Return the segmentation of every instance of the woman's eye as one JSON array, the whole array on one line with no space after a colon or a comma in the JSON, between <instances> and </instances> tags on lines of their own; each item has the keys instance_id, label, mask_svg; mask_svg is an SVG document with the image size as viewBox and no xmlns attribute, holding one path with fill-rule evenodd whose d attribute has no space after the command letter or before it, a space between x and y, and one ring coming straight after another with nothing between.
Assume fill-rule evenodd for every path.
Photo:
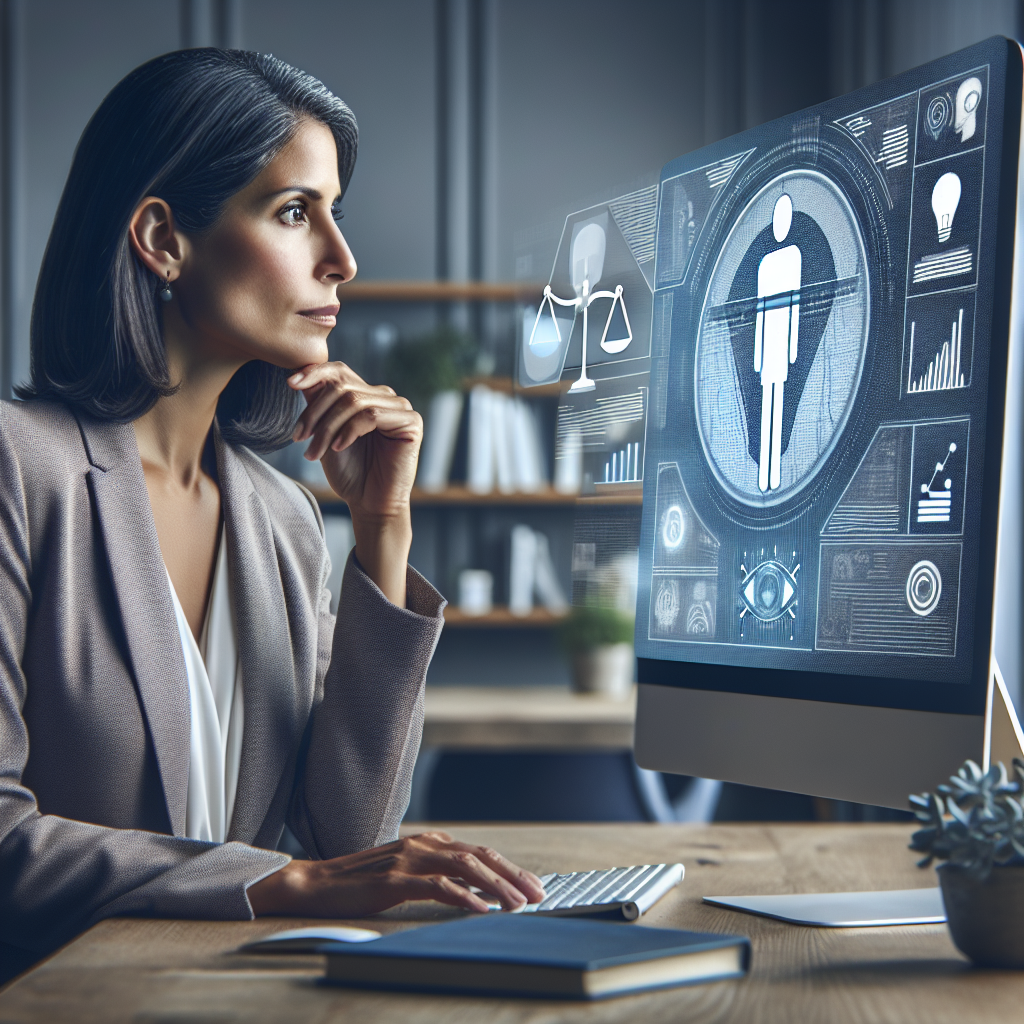
<instances>
[{"instance_id":1,"label":"woman's eye","mask_svg":"<svg viewBox=\"0 0 1024 1024\"><path fill-rule=\"evenodd\" d=\"M331 208L331 213L335 222L339 222L345 217L340 203L335 203Z\"/></svg>"},{"instance_id":2,"label":"woman's eye","mask_svg":"<svg viewBox=\"0 0 1024 1024\"><path fill-rule=\"evenodd\" d=\"M306 209L300 204L296 204L285 207L279 214L279 219L287 225L297 225L303 223L306 219Z\"/></svg>"}]
</instances>

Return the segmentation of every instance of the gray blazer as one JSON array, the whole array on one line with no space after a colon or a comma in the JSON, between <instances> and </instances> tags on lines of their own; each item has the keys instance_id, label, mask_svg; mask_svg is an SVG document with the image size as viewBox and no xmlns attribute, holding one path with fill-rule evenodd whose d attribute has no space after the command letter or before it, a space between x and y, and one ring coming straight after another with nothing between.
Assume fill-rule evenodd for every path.
<instances>
[{"instance_id":1,"label":"gray blazer","mask_svg":"<svg viewBox=\"0 0 1024 1024\"><path fill-rule=\"evenodd\" d=\"M183 656L133 428L76 416L63 404L0 402L0 960L34 959L106 916L139 915L213 919L251 919L246 888L288 862L275 851L286 821L312 857L329 858L394 840L405 809L421 734L424 679L441 629L444 600L418 573L409 569L407 610L391 605L351 557L346 568L336 626L324 585L329 572L321 517L313 497L244 448L228 446L217 436L216 450L245 703L245 725L236 803L225 845L183 838L189 758L190 704Z\"/></svg>"}]
</instances>

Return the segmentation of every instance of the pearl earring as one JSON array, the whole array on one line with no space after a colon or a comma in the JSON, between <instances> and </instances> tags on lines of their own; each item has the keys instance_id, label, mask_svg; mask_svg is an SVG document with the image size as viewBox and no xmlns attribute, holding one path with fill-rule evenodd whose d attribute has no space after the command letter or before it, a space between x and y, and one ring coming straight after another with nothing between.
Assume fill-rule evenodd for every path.
<instances>
[{"instance_id":1,"label":"pearl earring","mask_svg":"<svg viewBox=\"0 0 1024 1024\"><path fill-rule=\"evenodd\" d=\"M160 289L159 294L162 301L167 302L171 301L172 297L172 291L170 285L169 275L168 279L163 283L163 287Z\"/></svg>"}]
</instances>

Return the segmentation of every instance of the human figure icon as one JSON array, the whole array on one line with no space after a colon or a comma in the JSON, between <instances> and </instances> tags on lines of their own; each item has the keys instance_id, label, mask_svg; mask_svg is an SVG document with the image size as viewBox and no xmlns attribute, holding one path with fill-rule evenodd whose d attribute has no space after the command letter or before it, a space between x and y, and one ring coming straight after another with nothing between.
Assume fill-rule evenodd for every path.
<instances>
[{"instance_id":1,"label":"human figure icon","mask_svg":"<svg viewBox=\"0 0 1024 1024\"><path fill-rule=\"evenodd\" d=\"M978 77L970 77L960 84L956 96L954 120L954 131L959 134L961 143L966 142L974 136L976 129L977 109L981 99L982 91L982 83Z\"/></svg>"},{"instance_id":2,"label":"human figure icon","mask_svg":"<svg viewBox=\"0 0 1024 1024\"><path fill-rule=\"evenodd\" d=\"M754 359L754 369L761 375L762 403L758 484L761 493L781 485L781 460L784 393L790 365L796 361L798 350L799 314L802 261L801 251L797 245L790 245L765 254L758 267ZM776 242L783 243L789 235L793 214L792 200L785 192L776 202L773 214L773 231Z\"/></svg>"}]
</instances>

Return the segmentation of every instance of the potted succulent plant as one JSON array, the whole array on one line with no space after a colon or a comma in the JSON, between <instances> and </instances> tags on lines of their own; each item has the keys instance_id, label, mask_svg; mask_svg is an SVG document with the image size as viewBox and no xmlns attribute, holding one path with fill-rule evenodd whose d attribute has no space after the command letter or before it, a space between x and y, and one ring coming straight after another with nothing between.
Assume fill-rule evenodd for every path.
<instances>
[{"instance_id":1,"label":"potted succulent plant","mask_svg":"<svg viewBox=\"0 0 1024 1024\"><path fill-rule=\"evenodd\" d=\"M588 606L576 606L560 626L559 633L562 646L572 663L573 685L578 692L601 693L622 698L628 695L632 688L634 660L633 645L634 618L617 609Z\"/></svg>"},{"instance_id":2,"label":"potted succulent plant","mask_svg":"<svg viewBox=\"0 0 1024 1024\"><path fill-rule=\"evenodd\" d=\"M911 807L923 827L912 836L911 848L926 855L918 864L924 868L936 860L943 861L938 871L950 931L955 945L978 966L1024 969L1024 762L1014 759L1012 779L1000 761L985 772L970 759L937 793L910 796Z\"/></svg>"}]
</instances>

